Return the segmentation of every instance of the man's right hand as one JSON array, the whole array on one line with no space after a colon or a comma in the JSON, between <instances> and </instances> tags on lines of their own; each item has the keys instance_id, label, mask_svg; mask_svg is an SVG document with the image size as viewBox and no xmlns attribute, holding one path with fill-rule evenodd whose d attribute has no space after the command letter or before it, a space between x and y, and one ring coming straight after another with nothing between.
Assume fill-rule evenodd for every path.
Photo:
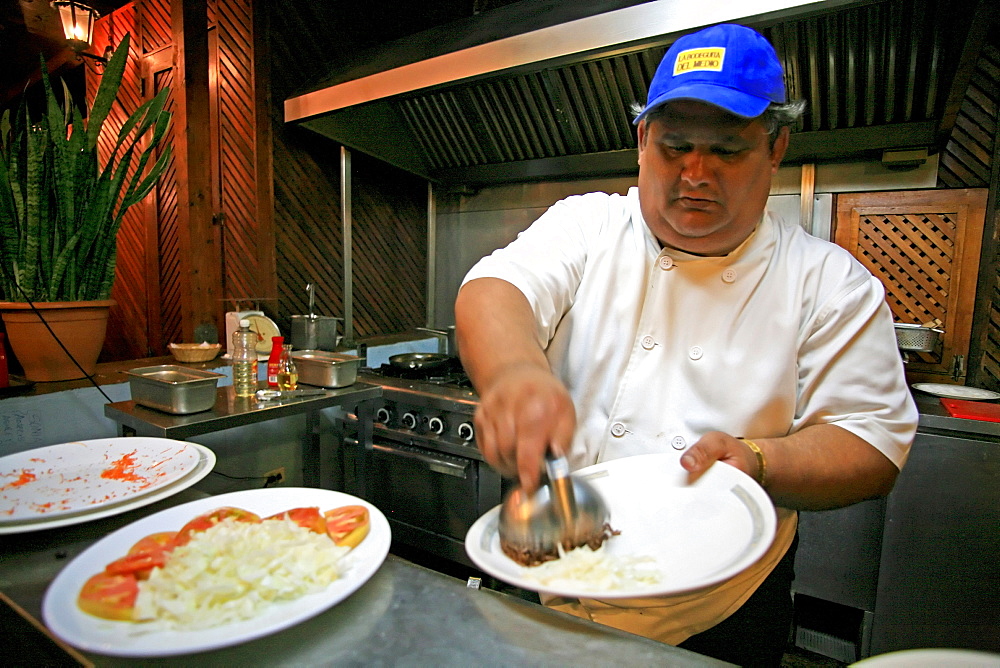
<instances>
[{"instance_id":1,"label":"man's right hand","mask_svg":"<svg viewBox=\"0 0 1000 668\"><path fill-rule=\"evenodd\" d=\"M525 489L530 492L537 488L544 465L544 454L550 449L559 453L568 452L576 425L575 409L566 387L552 374L548 361L536 335L537 326L532 309L523 294L511 284L500 279L480 278L467 283L460 289L455 307L458 346L463 365L481 398L475 421L477 443L487 462L505 476L517 476Z\"/></svg>"},{"instance_id":2,"label":"man's right hand","mask_svg":"<svg viewBox=\"0 0 1000 668\"><path fill-rule=\"evenodd\" d=\"M575 409L567 389L550 371L533 364L518 364L506 368L494 377L492 382L480 396L480 403L474 418L477 443L487 462L507 477L518 477L523 488L530 493L538 487L546 453L549 449L557 453L568 453L576 425Z\"/></svg>"}]
</instances>

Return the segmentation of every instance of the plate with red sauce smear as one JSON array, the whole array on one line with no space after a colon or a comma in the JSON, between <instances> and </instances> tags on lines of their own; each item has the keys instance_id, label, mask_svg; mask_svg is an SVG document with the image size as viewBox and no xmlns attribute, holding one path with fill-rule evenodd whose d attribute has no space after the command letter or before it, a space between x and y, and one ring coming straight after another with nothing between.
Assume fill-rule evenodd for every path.
<instances>
[{"instance_id":1,"label":"plate with red sauce smear","mask_svg":"<svg viewBox=\"0 0 1000 668\"><path fill-rule=\"evenodd\" d=\"M193 444L171 439L143 437L121 437L71 442L34 449L0 458L0 527L52 520L91 513L153 495L184 480L204 464L203 452Z\"/></svg>"}]
</instances>

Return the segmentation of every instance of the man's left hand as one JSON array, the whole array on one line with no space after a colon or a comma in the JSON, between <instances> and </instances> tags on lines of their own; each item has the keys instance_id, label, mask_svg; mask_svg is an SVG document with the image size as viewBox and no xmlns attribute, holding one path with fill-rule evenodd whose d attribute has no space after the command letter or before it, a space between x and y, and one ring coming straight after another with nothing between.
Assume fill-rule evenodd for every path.
<instances>
[{"instance_id":1,"label":"man's left hand","mask_svg":"<svg viewBox=\"0 0 1000 668\"><path fill-rule=\"evenodd\" d=\"M681 458L681 465L692 474L692 480L696 479L707 470L714 462L719 461L731 465L755 479L759 479L758 463L755 454L746 443L734 437L719 431L705 433Z\"/></svg>"}]
</instances>

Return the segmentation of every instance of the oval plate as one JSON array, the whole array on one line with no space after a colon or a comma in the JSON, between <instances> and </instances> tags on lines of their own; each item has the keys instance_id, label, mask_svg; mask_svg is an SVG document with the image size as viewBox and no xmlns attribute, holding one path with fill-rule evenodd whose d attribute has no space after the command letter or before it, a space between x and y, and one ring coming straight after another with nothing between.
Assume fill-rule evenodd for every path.
<instances>
[{"instance_id":1,"label":"oval plate","mask_svg":"<svg viewBox=\"0 0 1000 668\"><path fill-rule=\"evenodd\" d=\"M1000 398L1000 393L980 388L956 385L927 383L917 383L912 385L913 388L932 395L945 398L971 400L992 400Z\"/></svg>"},{"instance_id":2,"label":"oval plate","mask_svg":"<svg viewBox=\"0 0 1000 668\"><path fill-rule=\"evenodd\" d=\"M271 488L236 492L210 497L171 508L141 519L106 536L81 553L58 574L47 590L43 601L42 612L45 623L56 636L79 649L112 656L151 657L187 654L231 646L274 633L304 621L342 601L364 584L380 567L387 556L391 540L391 530L383 514L372 505L356 497L335 491L307 488ZM239 507L266 516L300 506L318 506L324 510L347 505L365 505L369 511L371 526L369 535L345 557L343 575L324 590L292 601L276 603L250 619L196 631L155 630L136 623L104 620L82 612L75 604L80 588L90 576L103 570L107 563L128 550L140 538L155 532L178 530L188 521L200 514L225 506Z\"/></svg>"},{"instance_id":3,"label":"oval plate","mask_svg":"<svg viewBox=\"0 0 1000 668\"><path fill-rule=\"evenodd\" d=\"M604 548L609 555L655 558L662 576L657 584L640 588L608 590L581 585L543 585L530 576L530 570L507 557L500 548L498 532L499 505L475 521L466 537L466 550L473 562L486 573L521 588L569 597L602 599L669 595L693 590L723 581L751 565L766 552L774 538L777 522L775 508L765 491L748 476L730 465L716 463L694 483L687 483L687 473L676 464L677 457L670 454L649 454L614 460L581 469L572 474L587 479L604 498L610 513L610 526L622 533L606 541Z\"/></svg>"},{"instance_id":4,"label":"oval plate","mask_svg":"<svg viewBox=\"0 0 1000 668\"><path fill-rule=\"evenodd\" d=\"M171 439L147 437L116 437L63 443L29 450L0 458L0 525L29 520L51 519L99 510L103 507L133 500L178 482L199 466L200 451L190 443Z\"/></svg>"}]
</instances>

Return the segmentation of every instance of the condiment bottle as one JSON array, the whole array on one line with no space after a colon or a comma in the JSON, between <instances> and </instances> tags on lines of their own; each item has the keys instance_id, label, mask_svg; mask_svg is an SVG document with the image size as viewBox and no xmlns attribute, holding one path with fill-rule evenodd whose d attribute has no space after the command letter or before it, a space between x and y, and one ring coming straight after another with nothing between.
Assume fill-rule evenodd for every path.
<instances>
[{"instance_id":1,"label":"condiment bottle","mask_svg":"<svg viewBox=\"0 0 1000 668\"><path fill-rule=\"evenodd\" d=\"M4 388L9 387L9 372L6 354L5 335L4 333L0 333L0 388Z\"/></svg>"},{"instance_id":2,"label":"condiment bottle","mask_svg":"<svg viewBox=\"0 0 1000 668\"><path fill-rule=\"evenodd\" d=\"M241 397L253 396L257 390L258 365L256 349L257 334L250 329L250 320L242 319L238 330L233 333L233 352L231 362L233 377L233 383L236 396Z\"/></svg>"},{"instance_id":3,"label":"condiment bottle","mask_svg":"<svg viewBox=\"0 0 1000 668\"><path fill-rule=\"evenodd\" d=\"M272 339L272 348L269 357L267 367L267 383L269 388L278 388L278 372L279 362L281 358L284 338L283 336L274 336Z\"/></svg>"},{"instance_id":4,"label":"condiment bottle","mask_svg":"<svg viewBox=\"0 0 1000 668\"><path fill-rule=\"evenodd\" d=\"M278 366L277 377L277 385L279 390L295 390L297 386L298 373L292 354L292 344L287 344L282 346L282 351Z\"/></svg>"}]
</instances>

